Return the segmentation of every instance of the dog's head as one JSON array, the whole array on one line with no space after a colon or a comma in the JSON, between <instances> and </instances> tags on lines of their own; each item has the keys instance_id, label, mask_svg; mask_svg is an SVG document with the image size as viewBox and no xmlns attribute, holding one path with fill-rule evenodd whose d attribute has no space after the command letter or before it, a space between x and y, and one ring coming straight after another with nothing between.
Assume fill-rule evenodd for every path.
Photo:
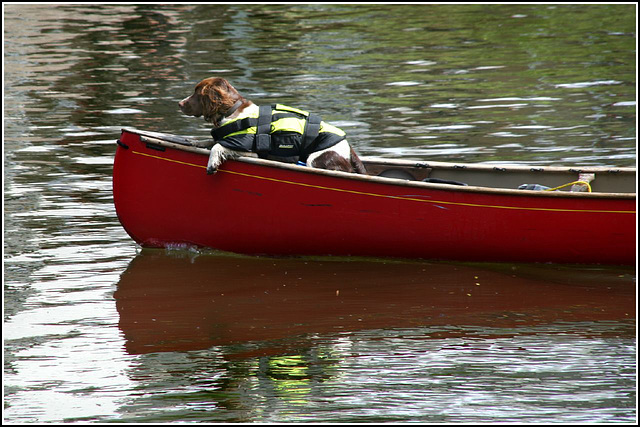
<instances>
[{"instance_id":1,"label":"dog's head","mask_svg":"<svg viewBox=\"0 0 640 427\"><path fill-rule=\"evenodd\" d=\"M181 110L186 115L198 117L203 116L205 120L212 123L215 127L219 126L220 122L234 105L239 100L244 102L245 100L231 84L223 78L213 77L200 81L196 86L193 94L178 103Z\"/></svg>"}]
</instances>

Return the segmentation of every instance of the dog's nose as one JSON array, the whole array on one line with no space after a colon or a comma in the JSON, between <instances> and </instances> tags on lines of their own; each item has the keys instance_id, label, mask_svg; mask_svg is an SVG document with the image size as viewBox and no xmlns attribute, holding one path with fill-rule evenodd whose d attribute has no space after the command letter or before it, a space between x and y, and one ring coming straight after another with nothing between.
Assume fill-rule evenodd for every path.
<instances>
[{"instance_id":1,"label":"dog's nose","mask_svg":"<svg viewBox=\"0 0 640 427\"><path fill-rule=\"evenodd\" d=\"M183 100L178 102L179 108L182 113L187 114L188 114L188 106L187 99L183 99Z\"/></svg>"}]
</instances>

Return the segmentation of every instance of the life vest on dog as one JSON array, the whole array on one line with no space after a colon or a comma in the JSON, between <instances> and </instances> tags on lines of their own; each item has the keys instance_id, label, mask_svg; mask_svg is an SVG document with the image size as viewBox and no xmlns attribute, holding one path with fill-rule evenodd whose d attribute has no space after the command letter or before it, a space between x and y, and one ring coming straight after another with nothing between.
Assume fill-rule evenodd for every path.
<instances>
[{"instance_id":1,"label":"life vest on dog","mask_svg":"<svg viewBox=\"0 0 640 427\"><path fill-rule=\"evenodd\" d=\"M278 104L270 106L260 106L257 114L236 118L211 131L214 140L223 146L237 151L254 152L261 158L290 162L305 161L311 153L331 147L345 139L345 134L341 129L323 122L319 116L297 109Z\"/></svg>"}]
</instances>

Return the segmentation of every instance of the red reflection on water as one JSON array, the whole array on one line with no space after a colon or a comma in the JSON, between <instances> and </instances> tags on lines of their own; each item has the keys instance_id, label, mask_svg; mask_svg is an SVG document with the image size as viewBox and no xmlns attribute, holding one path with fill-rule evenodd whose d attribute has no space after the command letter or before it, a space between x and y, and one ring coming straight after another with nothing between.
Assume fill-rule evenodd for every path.
<instances>
[{"instance_id":1,"label":"red reflection on water","mask_svg":"<svg viewBox=\"0 0 640 427\"><path fill-rule=\"evenodd\" d=\"M472 265L414 262L376 262L369 260L314 260L255 258L201 255L194 258L157 251L145 251L134 259L122 275L114 296L120 317L119 325L125 336L127 352L134 354L202 349L214 346L280 339L314 333L332 333L381 328L404 328L453 325L517 328L560 322L635 319L635 271L580 267L521 265ZM453 330L433 332L432 337L454 336L463 332Z\"/></svg>"}]
</instances>

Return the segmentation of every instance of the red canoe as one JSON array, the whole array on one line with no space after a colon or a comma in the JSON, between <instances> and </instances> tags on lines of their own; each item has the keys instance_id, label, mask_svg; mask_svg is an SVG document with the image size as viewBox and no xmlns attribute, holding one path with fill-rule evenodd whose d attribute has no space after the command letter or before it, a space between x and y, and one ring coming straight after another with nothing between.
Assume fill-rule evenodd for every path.
<instances>
[{"instance_id":1,"label":"red canoe","mask_svg":"<svg viewBox=\"0 0 640 427\"><path fill-rule=\"evenodd\" d=\"M636 168L585 167L580 170L558 167L503 166L363 159L370 176L316 169L254 158L244 158L224 163L216 175L206 175L209 150L196 147L192 139L125 128L119 140L114 163L113 182L114 202L120 222L131 237L143 247L165 247L175 245L191 245L245 254L367 256L474 261L588 263L632 265L636 263ZM559 189L551 191L519 190L521 184L538 184Z\"/></svg>"}]
</instances>

